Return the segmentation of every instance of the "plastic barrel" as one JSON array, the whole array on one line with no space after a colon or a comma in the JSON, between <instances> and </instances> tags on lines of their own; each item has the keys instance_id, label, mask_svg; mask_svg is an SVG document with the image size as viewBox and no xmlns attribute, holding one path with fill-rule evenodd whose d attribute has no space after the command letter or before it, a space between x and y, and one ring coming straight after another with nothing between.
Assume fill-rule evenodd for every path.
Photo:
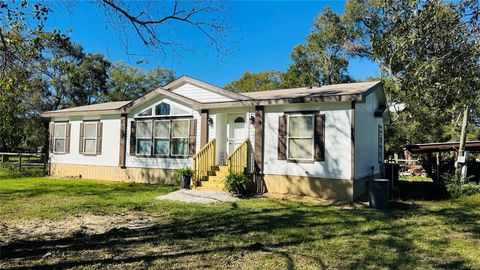
<instances>
[{"instance_id":1,"label":"plastic barrel","mask_svg":"<svg viewBox=\"0 0 480 270\"><path fill-rule=\"evenodd\" d=\"M377 209L386 209L388 208L389 200L390 184L390 180L388 179L373 179L370 184L370 196L369 201L370 207Z\"/></svg>"}]
</instances>

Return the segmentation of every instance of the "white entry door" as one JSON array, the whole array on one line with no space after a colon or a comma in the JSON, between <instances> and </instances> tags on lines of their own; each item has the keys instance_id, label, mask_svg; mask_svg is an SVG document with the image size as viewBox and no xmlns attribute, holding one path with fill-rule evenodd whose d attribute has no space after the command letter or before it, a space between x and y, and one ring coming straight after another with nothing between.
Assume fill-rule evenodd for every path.
<instances>
[{"instance_id":1,"label":"white entry door","mask_svg":"<svg viewBox=\"0 0 480 270\"><path fill-rule=\"evenodd\" d=\"M227 144L226 148L229 154L247 138L247 123L246 114L228 114L227 119Z\"/></svg>"}]
</instances>

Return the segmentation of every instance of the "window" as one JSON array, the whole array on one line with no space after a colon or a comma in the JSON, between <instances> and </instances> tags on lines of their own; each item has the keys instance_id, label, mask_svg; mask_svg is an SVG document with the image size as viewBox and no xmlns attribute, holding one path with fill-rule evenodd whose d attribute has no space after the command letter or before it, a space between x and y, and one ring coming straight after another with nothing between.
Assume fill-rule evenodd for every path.
<instances>
[{"instance_id":1,"label":"window","mask_svg":"<svg viewBox=\"0 0 480 270\"><path fill-rule=\"evenodd\" d=\"M192 115L192 111L187 108L180 105L167 103L168 102L160 102L160 103L152 105L152 106L146 109L145 109L137 114L136 117L155 117L160 116L158 117L180 116L185 116Z\"/></svg>"},{"instance_id":2,"label":"window","mask_svg":"<svg viewBox=\"0 0 480 270\"><path fill-rule=\"evenodd\" d=\"M170 121L168 120L156 120L158 121L154 121L154 153L155 155L168 156L170 153Z\"/></svg>"},{"instance_id":3,"label":"window","mask_svg":"<svg viewBox=\"0 0 480 270\"><path fill-rule=\"evenodd\" d=\"M189 120L173 120L172 123L172 140L171 138L172 144L172 155L175 156L187 156L188 154L188 149L189 143L188 145L189 129Z\"/></svg>"},{"instance_id":4,"label":"window","mask_svg":"<svg viewBox=\"0 0 480 270\"><path fill-rule=\"evenodd\" d=\"M163 116L167 116L170 115L170 111L171 107L169 104L163 102L156 106L155 107L155 115Z\"/></svg>"},{"instance_id":5,"label":"window","mask_svg":"<svg viewBox=\"0 0 480 270\"><path fill-rule=\"evenodd\" d=\"M288 159L293 160L313 160L314 156L314 115L290 115L288 118L288 130L287 134L288 146Z\"/></svg>"},{"instance_id":6,"label":"window","mask_svg":"<svg viewBox=\"0 0 480 270\"><path fill-rule=\"evenodd\" d=\"M136 153L139 155L151 155L152 141L152 121L139 121L138 123L137 121L136 137L137 141L136 148Z\"/></svg>"},{"instance_id":7,"label":"window","mask_svg":"<svg viewBox=\"0 0 480 270\"><path fill-rule=\"evenodd\" d=\"M84 140L83 144L84 150L83 148L83 153L88 154L96 154L97 140L97 122L93 122L89 123L85 122L87 123L84 123L84 129L83 140Z\"/></svg>"},{"instance_id":8,"label":"window","mask_svg":"<svg viewBox=\"0 0 480 270\"><path fill-rule=\"evenodd\" d=\"M174 120L167 119L169 120L159 120L137 121L136 130L136 154L146 156L188 156L189 152L189 141L190 119Z\"/></svg>"},{"instance_id":9,"label":"window","mask_svg":"<svg viewBox=\"0 0 480 270\"><path fill-rule=\"evenodd\" d=\"M152 116L152 109L150 109L152 108L148 109L138 114L138 116Z\"/></svg>"},{"instance_id":10,"label":"window","mask_svg":"<svg viewBox=\"0 0 480 270\"><path fill-rule=\"evenodd\" d=\"M245 123L245 121L243 117L237 117L234 121L234 123Z\"/></svg>"},{"instance_id":11,"label":"window","mask_svg":"<svg viewBox=\"0 0 480 270\"><path fill-rule=\"evenodd\" d=\"M191 115L192 113L187 111L187 110L177 107L174 106L172 111L172 115Z\"/></svg>"},{"instance_id":12,"label":"window","mask_svg":"<svg viewBox=\"0 0 480 270\"><path fill-rule=\"evenodd\" d=\"M65 153L66 135L66 123L55 123L54 142L54 152L57 153Z\"/></svg>"}]
</instances>

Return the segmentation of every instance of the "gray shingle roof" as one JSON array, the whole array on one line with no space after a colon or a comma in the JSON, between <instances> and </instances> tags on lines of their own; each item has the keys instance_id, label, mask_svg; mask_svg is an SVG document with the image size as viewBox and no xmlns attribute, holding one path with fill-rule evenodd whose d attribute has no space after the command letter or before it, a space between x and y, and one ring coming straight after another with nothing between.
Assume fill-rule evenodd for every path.
<instances>
[{"instance_id":1,"label":"gray shingle roof","mask_svg":"<svg viewBox=\"0 0 480 270\"><path fill-rule=\"evenodd\" d=\"M348 83L308 88L308 87L240 93L234 95L245 97L240 100L229 102L204 103L200 104L194 101L164 89L159 88L134 101L124 101L103 103L64 109L46 112L42 115L45 117L60 116L87 115L90 114L107 114L126 113L128 107L135 107L159 94L171 96L175 99L185 99L186 103L190 103L194 109L225 108L239 106L248 106L267 105L297 103L322 102L349 101L356 101L361 100L372 92L382 86L380 81L369 82ZM189 83L191 79L187 77L177 80L181 82L188 80ZM173 96L178 95L178 97Z\"/></svg>"},{"instance_id":2,"label":"gray shingle roof","mask_svg":"<svg viewBox=\"0 0 480 270\"><path fill-rule=\"evenodd\" d=\"M80 113L97 112L110 112L115 113L119 112L125 106L132 102L130 101L119 101L115 102L111 102L95 104L83 106L69 108L52 111L43 112L43 116L47 116L62 115L70 114L72 115Z\"/></svg>"},{"instance_id":3,"label":"gray shingle roof","mask_svg":"<svg viewBox=\"0 0 480 270\"><path fill-rule=\"evenodd\" d=\"M264 91L251 92L241 93L256 100L264 100L277 99L290 98L313 97L342 96L363 94L380 82L381 81L372 81L374 82L369 82L349 83L330 85L318 87L308 88L307 87L299 88L284 89Z\"/></svg>"}]
</instances>

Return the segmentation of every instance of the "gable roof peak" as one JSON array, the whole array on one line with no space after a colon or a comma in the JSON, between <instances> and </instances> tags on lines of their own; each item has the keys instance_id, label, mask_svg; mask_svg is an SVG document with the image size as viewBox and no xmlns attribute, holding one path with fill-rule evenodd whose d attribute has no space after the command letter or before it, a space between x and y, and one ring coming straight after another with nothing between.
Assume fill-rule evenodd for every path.
<instances>
[{"instance_id":1,"label":"gable roof peak","mask_svg":"<svg viewBox=\"0 0 480 270\"><path fill-rule=\"evenodd\" d=\"M191 84L204 89L226 97L236 100L251 100L252 98L242 94L234 92L229 91L222 88L195 78L183 75L173 81L163 87L163 89L170 91L179 87L187 83Z\"/></svg>"}]
</instances>

